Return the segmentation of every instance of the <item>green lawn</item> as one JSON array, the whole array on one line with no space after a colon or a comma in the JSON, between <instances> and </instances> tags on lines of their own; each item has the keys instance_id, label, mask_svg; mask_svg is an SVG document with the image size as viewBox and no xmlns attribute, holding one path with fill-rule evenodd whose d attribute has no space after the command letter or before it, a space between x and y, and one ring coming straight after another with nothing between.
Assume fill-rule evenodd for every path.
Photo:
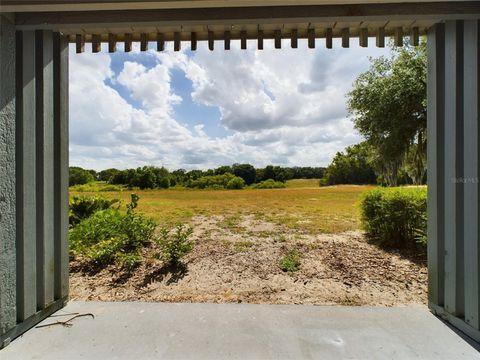
<instances>
[{"instance_id":1,"label":"green lawn","mask_svg":"<svg viewBox=\"0 0 480 360\"><path fill-rule=\"evenodd\" d=\"M359 225L359 210L358 203L360 194L373 187L369 186L346 186L318 187L318 180L314 179L289 181L286 189L268 189L256 190L252 189L236 190L196 190L188 189L99 191L106 185L91 186L85 190L97 190L77 192L78 187L71 189L70 196L81 195L99 195L109 198L119 198L125 205L129 200L132 191L140 195L139 211L149 215L163 225L171 226L179 222L188 222L194 215L224 215L226 221L233 220L241 215L253 214L256 218L284 225L290 228L312 233L335 233L358 229Z\"/></svg>"}]
</instances>

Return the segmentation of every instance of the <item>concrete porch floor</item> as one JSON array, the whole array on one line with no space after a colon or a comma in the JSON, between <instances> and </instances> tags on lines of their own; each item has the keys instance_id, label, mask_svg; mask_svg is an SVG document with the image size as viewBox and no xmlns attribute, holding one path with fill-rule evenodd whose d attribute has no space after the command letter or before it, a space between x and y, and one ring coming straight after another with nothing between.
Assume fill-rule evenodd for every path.
<instances>
[{"instance_id":1,"label":"concrete porch floor","mask_svg":"<svg viewBox=\"0 0 480 360\"><path fill-rule=\"evenodd\" d=\"M71 328L60 325L31 329L0 352L1 360L20 359L235 359L448 359L480 359L480 354L475 348L444 323L430 313L426 307L385 308L377 307L223 304L195 304L70 302L66 307L41 323L47 324L68 319L70 313L94 313L95 319L83 317L73 320Z\"/></svg>"}]
</instances>

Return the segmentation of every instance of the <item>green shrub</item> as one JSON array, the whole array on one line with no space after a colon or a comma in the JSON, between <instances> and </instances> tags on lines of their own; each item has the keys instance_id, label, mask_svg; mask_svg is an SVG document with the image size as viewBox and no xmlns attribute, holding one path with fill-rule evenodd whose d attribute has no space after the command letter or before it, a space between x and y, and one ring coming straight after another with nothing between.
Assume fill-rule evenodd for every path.
<instances>
[{"instance_id":1,"label":"green shrub","mask_svg":"<svg viewBox=\"0 0 480 360\"><path fill-rule=\"evenodd\" d=\"M286 272L295 272L299 270L300 266L300 256L299 252L295 250L290 250L286 255L281 258L279 264L281 269Z\"/></svg>"},{"instance_id":2,"label":"green shrub","mask_svg":"<svg viewBox=\"0 0 480 360\"><path fill-rule=\"evenodd\" d=\"M79 196L81 197L74 196L69 205L69 221L70 225L74 226L81 222L83 219L87 218L93 214L98 211L105 210L110 208L120 200L116 199L110 200L97 196Z\"/></svg>"},{"instance_id":3,"label":"green shrub","mask_svg":"<svg viewBox=\"0 0 480 360\"><path fill-rule=\"evenodd\" d=\"M226 186L227 189L243 189L245 186L245 182L242 178L238 177L235 177L230 180L229 181Z\"/></svg>"},{"instance_id":4,"label":"green shrub","mask_svg":"<svg viewBox=\"0 0 480 360\"><path fill-rule=\"evenodd\" d=\"M153 239L156 225L153 220L135 212L134 210L137 206L138 200L138 196L132 193L132 202L127 205L127 212L123 213L117 208L111 208L95 212L89 217L80 222L77 226L70 230L70 250L73 255L82 255L97 265L105 265L110 263L117 262L125 269L130 271L141 263L140 250Z\"/></svg>"},{"instance_id":5,"label":"green shrub","mask_svg":"<svg viewBox=\"0 0 480 360\"><path fill-rule=\"evenodd\" d=\"M224 173L226 174L219 175L203 176L195 180L191 180L185 185L190 188L207 189L229 189L229 183L232 189L238 189L241 184L243 184L242 188L245 183L243 179L229 173Z\"/></svg>"},{"instance_id":6,"label":"green shrub","mask_svg":"<svg viewBox=\"0 0 480 360\"><path fill-rule=\"evenodd\" d=\"M274 181L273 179L269 179L253 185L252 184L252 188L255 189L267 189L282 188L286 188L286 184L282 182L278 181Z\"/></svg>"},{"instance_id":7,"label":"green shrub","mask_svg":"<svg viewBox=\"0 0 480 360\"><path fill-rule=\"evenodd\" d=\"M193 232L192 228L186 227L182 224L179 224L173 233L168 230L169 229L163 228L161 230L161 237L156 241L162 252L163 258L167 263L173 266L178 265L180 259L192 251L194 246L194 242L188 239Z\"/></svg>"},{"instance_id":8,"label":"green shrub","mask_svg":"<svg viewBox=\"0 0 480 360\"><path fill-rule=\"evenodd\" d=\"M69 170L69 186L76 185L86 184L94 181L95 179L93 170L86 170L79 167L70 167Z\"/></svg>"},{"instance_id":9,"label":"green shrub","mask_svg":"<svg viewBox=\"0 0 480 360\"><path fill-rule=\"evenodd\" d=\"M361 215L362 225L368 236L377 243L388 247L403 248L415 247L419 245L425 248L426 244L427 204L427 191L426 187L400 187L394 188L375 189L364 194L361 203Z\"/></svg>"}]
</instances>

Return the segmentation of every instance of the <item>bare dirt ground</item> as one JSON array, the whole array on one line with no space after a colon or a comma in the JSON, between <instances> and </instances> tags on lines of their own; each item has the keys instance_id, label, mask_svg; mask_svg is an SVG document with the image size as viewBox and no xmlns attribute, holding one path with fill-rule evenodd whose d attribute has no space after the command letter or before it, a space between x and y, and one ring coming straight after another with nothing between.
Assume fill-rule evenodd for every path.
<instances>
[{"instance_id":1,"label":"bare dirt ground","mask_svg":"<svg viewBox=\"0 0 480 360\"><path fill-rule=\"evenodd\" d=\"M427 303L427 279L426 256L386 251L368 243L361 232L357 231L337 234L311 234L271 223L252 215L240 215L236 217L212 216L196 216L191 221L194 231L193 237L196 243L194 251L183 259L183 265L174 269L164 266L163 262L154 258L150 247L144 250L144 263L131 276L126 276L113 265L98 272L84 270L85 265L81 259L71 260L70 295L73 300L126 301L199 302L237 302L283 304L316 304L379 305L390 306ZM284 272L279 265L280 258L292 250L296 250L301 255L299 271L294 272Z\"/></svg>"}]
</instances>

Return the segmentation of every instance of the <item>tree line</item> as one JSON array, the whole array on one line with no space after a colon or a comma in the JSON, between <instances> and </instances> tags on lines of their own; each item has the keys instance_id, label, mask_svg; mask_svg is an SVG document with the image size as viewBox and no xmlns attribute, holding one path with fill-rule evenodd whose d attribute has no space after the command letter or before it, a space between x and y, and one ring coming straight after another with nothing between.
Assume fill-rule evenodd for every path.
<instances>
[{"instance_id":1,"label":"tree line","mask_svg":"<svg viewBox=\"0 0 480 360\"><path fill-rule=\"evenodd\" d=\"M250 164L234 164L230 166L225 165L213 169L203 170L189 170L181 169L170 171L164 167L147 166L122 170L113 168L100 171L90 170L79 167L70 167L70 186L84 184L95 181L102 181L117 185L123 185L133 188L147 189L166 188L177 186L204 188L220 187L227 188L239 188L263 182L270 179L280 183L292 179L318 179L324 176L325 167L285 167L270 165L263 168L256 168Z\"/></svg>"}]
</instances>

